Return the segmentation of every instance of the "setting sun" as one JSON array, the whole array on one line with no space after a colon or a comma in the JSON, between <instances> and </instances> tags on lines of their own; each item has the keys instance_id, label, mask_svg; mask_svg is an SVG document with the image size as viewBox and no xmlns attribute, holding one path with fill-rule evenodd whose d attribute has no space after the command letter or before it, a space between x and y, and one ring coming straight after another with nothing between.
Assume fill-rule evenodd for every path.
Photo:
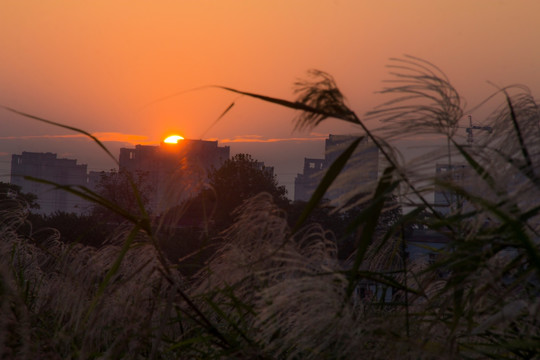
<instances>
[{"instance_id":1,"label":"setting sun","mask_svg":"<svg viewBox=\"0 0 540 360\"><path fill-rule=\"evenodd\" d=\"M163 141L166 143L173 144L177 144L179 140L183 140L185 139L181 136L177 135L172 135L168 137Z\"/></svg>"}]
</instances>

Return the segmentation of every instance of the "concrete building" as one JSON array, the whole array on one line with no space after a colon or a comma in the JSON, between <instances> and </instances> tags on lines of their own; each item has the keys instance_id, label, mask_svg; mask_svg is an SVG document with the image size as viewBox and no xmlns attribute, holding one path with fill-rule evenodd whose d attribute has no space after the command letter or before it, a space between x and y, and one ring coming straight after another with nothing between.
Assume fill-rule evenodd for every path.
<instances>
[{"instance_id":1,"label":"concrete building","mask_svg":"<svg viewBox=\"0 0 540 360\"><path fill-rule=\"evenodd\" d=\"M154 212L161 212L185 199L198 193L201 187L206 181L206 173L213 168L218 168L230 157L230 150L229 146L219 147L217 141L193 140L186 139L173 144L163 142L158 146L137 145L133 148L120 148L119 168L135 173L143 173L148 180L152 191L150 195L150 206Z\"/></svg>"},{"instance_id":2,"label":"concrete building","mask_svg":"<svg viewBox=\"0 0 540 360\"><path fill-rule=\"evenodd\" d=\"M443 182L449 184L455 184L456 186L463 187L470 181L470 167L464 164L435 164L435 176L438 182ZM461 201L457 194L453 191L449 190L447 186L443 186L440 184L436 184L433 196L433 200L435 208L440 214L448 214L453 209L459 206L462 206Z\"/></svg>"},{"instance_id":3,"label":"concrete building","mask_svg":"<svg viewBox=\"0 0 540 360\"><path fill-rule=\"evenodd\" d=\"M304 163L303 172L297 175L295 179L294 197L294 201L308 201L322 178L323 173L327 168L325 159L304 158Z\"/></svg>"},{"instance_id":4,"label":"concrete building","mask_svg":"<svg viewBox=\"0 0 540 360\"><path fill-rule=\"evenodd\" d=\"M482 198L488 201L500 201L500 195L496 191L501 191L508 194L510 199L511 197L523 212L533 208L537 205L537 198L530 195L535 193L536 187L519 168L514 161L513 165L501 163L498 167L491 164L480 164L487 169L489 175L496 181L496 187L492 187L487 180L482 178L469 164L455 163L450 166L447 164L436 164L435 169L435 176L437 181L434 188L434 206L437 211L443 215L447 215L453 211L460 209L467 210L472 210L470 203L462 196L453 191L453 187L459 188L466 193L473 195L481 195Z\"/></svg>"},{"instance_id":5,"label":"concrete building","mask_svg":"<svg viewBox=\"0 0 540 360\"><path fill-rule=\"evenodd\" d=\"M325 157L317 159L315 158L305 158L303 172L295 177L295 188L294 201L308 201L326 172L332 164L347 148L359 136L349 135L330 135L325 141ZM354 169L355 182L349 181L347 182L356 186L368 183L377 180L379 169L379 153L378 148L371 143L365 136L358 146L355 152L342 172L344 173ZM342 193L348 190L344 188L335 187L326 195L332 199L339 197Z\"/></svg>"},{"instance_id":6,"label":"concrete building","mask_svg":"<svg viewBox=\"0 0 540 360\"><path fill-rule=\"evenodd\" d=\"M59 211L81 214L88 210L89 204L81 198L62 190L55 190L53 186L25 179L24 177L28 176L53 182L64 185L81 185L86 186L87 182L87 164L77 164L77 160L73 159L57 158L57 154L49 153L21 152L23 153L20 155L13 154L11 164L11 183L21 186L22 191L35 194L38 198L37 202L41 208L35 211L44 214L49 214Z\"/></svg>"},{"instance_id":7,"label":"concrete building","mask_svg":"<svg viewBox=\"0 0 540 360\"><path fill-rule=\"evenodd\" d=\"M266 173L268 176L273 177L274 177L274 167L272 166L266 166L264 162L258 161L255 162L256 165L255 165L257 169L262 171Z\"/></svg>"},{"instance_id":8,"label":"concrete building","mask_svg":"<svg viewBox=\"0 0 540 360\"><path fill-rule=\"evenodd\" d=\"M96 192L103 176L110 174L110 171L90 171L89 173L88 171L87 182L87 187L91 190Z\"/></svg>"}]
</instances>

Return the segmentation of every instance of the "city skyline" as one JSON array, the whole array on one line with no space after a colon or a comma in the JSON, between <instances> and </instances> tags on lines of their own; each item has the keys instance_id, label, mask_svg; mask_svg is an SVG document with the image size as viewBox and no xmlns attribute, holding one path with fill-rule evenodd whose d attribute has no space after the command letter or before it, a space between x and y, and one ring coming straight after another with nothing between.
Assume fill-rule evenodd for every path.
<instances>
[{"instance_id":1,"label":"city skyline","mask_svg":"<svg viewBox=\"0 0 540 360\"><path fill-rule=\"evenodd\" d=\"M108 159L110 162L110 166L103 166L103 161L97 164L90 161L82 161L72 153L59 153L55 151L50 151L50 148L58 148L58 146L52 146L48 149L45 147L31 148L31 150L25 149L9 155L9 161L4 161L0 166L3 171L3 177L0 181L9 182L12 177L12 156L20 156L24 153L43 154L48 154L55 155L60 160L76 160L82 165L88 168L88 173L95 172L107 172L111 170L118 170L118 165ZM281 176L278 180L279 183L286 186L288 190L288 198L294 199L294 178L302 170L299 166L297 169L289 169L291 172ZM118 144L113 148L109 148L110 152L120 161L120 168L122 165L122 152L133 149L143 147L149 147L150 148L157 147L157 145L144 145L140 144L123 146ZM236 146L232 143L231 153L230 158L234 155L242 153L249 154L262 163L266 162L258 158L251 153L244 151L234 151ZM99 151L95 143L88 143L89 147ZM324 156L324 140L320 140L323 144L321 153L316 156ZM183 139L189 142L197 142L202 140L194 139ZM293 179L284 183L281 181L284 177L286 182L289 179ZM268 165L273 167L273 164L267 163ZM303 156L300 152L297 156Z\"/></svg>"},{"instance_id":2,"label":"city skyline","mask_svg":"<svg viewBox=\"0 0 540 360\"><path fill-rule=\"evenodd\" d=\"M157 151L166 152L170 152L170 149L160 150L161 147L172 147L164 141L159 146L138 144L132 147L122 147L114 154L119 161L119 163L110 168L106 169L96 168L94 163L79 162L80 159L73 157L61 155L50 151L28 151L24 150L19 154L12 154L10 166L9 177L14 184L23 185L23 191L29 192L28 187L33 183L22 179L22 176L29 175L39 178L39 174L33 172L19 175L14 172L14 167L19 159L31 159L28 157L33 156L35 164L40 158L47 159L50 161L42 164L42 167L52 166L50 160L60 163L80 163L75 167L83 167L88 170L86 174L87 179L84 182L77 178L77 181L70 183L63 180L60 182L70 185L83 185L95 190L95 185L92 178L95 174L117 171L123 168L133 172L138 171L149 171L151 164L132 165L128 165L131 161L131 155L147 153L150 155ZM218 146L218 141L209 141L189 139L181 139L187 144L191 145L201 143L207 143L206 148L209 145L218 149L226 150L227 155L226 158L231 158L230 151L230 146ZM324 147L322 152L318 156L323 158L329 156L328 143L329 139L339 137L343 137L347 139L351 139L352 135L330 135L324 142ZM287 187L288 192L287 196L292 200L296 199L296 192L298 184L293 183L283 184L278 179L278 183ZM305 164L303 169L299 167L294 175L293 179L303 175L301 172L305 170ZM182 155L177 150L167 155ZM272 169L272 173L274 173L274 166L271 164L265 164ZM212 166L216 168L215 164L209 163L210 167L207 166L207 172ZM253 159L264 165L264 161L259 161L255 158ZM311 159L305 157L304 162ZM222 165L223 160L217 162ZM21 179L14 180L17 176ZM322 170L326 170L328 164ZM50 180L53 178L47 178L44 180ZM177 143L171 146L176 147ZM241 152L234 152L235 155ZM306 191L313 191L314 188ZM305 201L308 199L300 199Z\"/></svg>"},{"instance_id":3,"label":"city skyline","mask_svg":"<svg viewBox=\"0 0 540 360\"><path fill-rule=\"evenodd\" d=\"M354 359L539 358L540 280L540 69L539 0L251 0L92 0L0 0L0 300L0 358L299 359Z\"/></svg>"},{"instance_id":4,"label":"city skyline","mask_svg":"<svg viewBox=\"0 0 540 360\"><path fill-rule=\"evenodd\" d=\"M538 34L537 15L540 3L528 1L478 1L436 2L417 0L405 2L390 1L300 1L292 4L263 1L248 3L231 1L211 2L192 2L134 3L127 7L118 2L98 1L88 4L59 1L45 3L7 2L0 5L0 44L2 48L0 104L92 132L116 153L119 148L139 144L156 144L173 132L192 139L218 140L275 166L280 182L291 188L304 157L319 157L324 146L323 139L331 133L351 133L350 127L331 120L310 131L295 131L292 122L296 112L209 87L190 91L212 83L293 100L292 84L310 69L321 69L333 75L353 110L361 117L386 99L377 94L389 77L386 66L389 58L410 54L430 61L444 71L452 83L464 97L470 110L495 91L495 87L518 83L528 85L534 95L540 93L540 74L535 70L540 62L540 50L533 45ZM10 154L26 151L50 151L94 165L93 170L106 170L114 166L89 140L68 131L46 125L0 110L0 177L7 178ZM436 139L416 137L414 141L401 143L408 154L411 146L436 146ZM474 121L481 124L492 109L492 102L472 113ZM369 121L368 126L373 129L380 125ZM467 134L463 131L459 135L464 143ZM227 108L227 115L214 123Z\"/></svg>"}]
</instances>

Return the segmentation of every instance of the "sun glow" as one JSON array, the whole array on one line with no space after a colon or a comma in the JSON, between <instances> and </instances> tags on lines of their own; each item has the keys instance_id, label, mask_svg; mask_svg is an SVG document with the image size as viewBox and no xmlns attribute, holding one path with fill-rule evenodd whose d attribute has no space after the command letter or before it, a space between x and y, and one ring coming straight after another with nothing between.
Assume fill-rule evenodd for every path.
<instances>
[{"instance_id":1,"label":"sun glow","mask_svg":"<svg viewBox=\"0 0 540 360\"><path fill-rule=\"evenodd\" d=\"M173 144L177 144L179 140L183 140L185 139L181 136L177 135L172 135L168 137L164 140L164 143Z\"/></svg>"}]
</instances>

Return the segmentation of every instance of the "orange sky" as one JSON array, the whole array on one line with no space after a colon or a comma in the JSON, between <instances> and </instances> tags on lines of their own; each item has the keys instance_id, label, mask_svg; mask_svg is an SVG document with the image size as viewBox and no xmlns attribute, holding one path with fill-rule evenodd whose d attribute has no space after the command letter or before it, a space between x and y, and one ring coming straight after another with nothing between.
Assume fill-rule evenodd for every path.
<instances>
[{"instance_id":1,"label":"orange sky","mask_svg":"<svg viewBox=\"0 0 540 360\"><path fill-rule=\"evenodd\" d=\"M187 138L246 139L253 135L266 139L311 138L309 133L292 133L293 112L214 89L193 91L144 107L152 101L180 91L210 84L216 84L292 99L292 83L309 69L316 68L332 73L355 111L361 115L383 100L374 95L388 76L385 68L388 58L409 54L429 60L443 69L471 107L494 90L485 80L501 85L520 83L528 85L536 97L540 92L540 21L540 0L476 0L446 1L420 0L334 1L306 0L283 1L199 0L123 1L19 0L0 2L0 104L103 134L118 134L118 141L158 143L168 132L175 131ZM1 137L62 135L66 132L0 111ZM347 132L351 129L331 121L316 130L315 139L330 133ZM210 131L205 131L233 100L236 106ZM14 141L0 140L0 153L9 153ZM74 148L73 154L86 161Z\"/></svg>"}]
</instances>

